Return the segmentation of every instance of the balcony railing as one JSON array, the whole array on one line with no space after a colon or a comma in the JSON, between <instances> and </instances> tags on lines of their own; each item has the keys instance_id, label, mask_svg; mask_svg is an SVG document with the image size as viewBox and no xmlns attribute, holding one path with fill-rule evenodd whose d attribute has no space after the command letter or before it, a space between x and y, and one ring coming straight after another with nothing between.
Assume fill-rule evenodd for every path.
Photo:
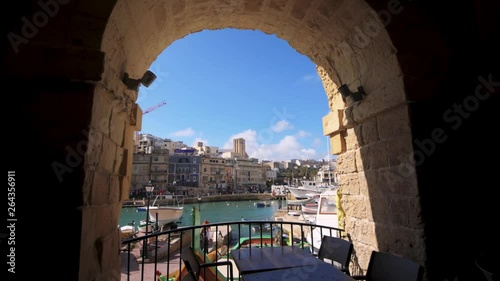
<instances>
[{"instance_id":1,"label":"balcony railing","mask_svg":"<svg viewBox=\"0 0 500 281\"><path fill-rule=\"evenodd\" d=\"M146 235L137 232L122 240L122 280L132 281L182 280L184 265L180 257L181 252L185 246L192 246L199 255L201 262L214 262L218 260L230 260L230 250L240 247L268 247L291 246L299 247L306 251L317 251L322 235L344 237L344 229L301 222L263 220L237 221L182 227L161 231L154 231ZM229 275L229 268L222 266L224 268L208 269L204 272L204 280L228 280L224 277ZM212 235L210 240L199 233L204 227L209 229ZM234 266L233 264L233 272L238 272ZM157 275L158 270L161 274L161 278ZM238 281L237 273L234 278Z\"/></svg>"}]
</instances>

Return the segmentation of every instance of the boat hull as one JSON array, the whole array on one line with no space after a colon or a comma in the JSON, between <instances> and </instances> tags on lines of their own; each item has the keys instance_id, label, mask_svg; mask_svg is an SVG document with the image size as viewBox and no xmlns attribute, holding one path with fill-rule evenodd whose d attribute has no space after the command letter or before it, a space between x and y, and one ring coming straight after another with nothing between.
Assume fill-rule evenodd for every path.
<instances>
[{"instance_id":1,"label":"boat hull","mask_svg":"<svg viewBox=\"0 0 500 281\"><path fill-rule=\"evenodd\" d=\"M155 206L151 206L153 207L149 207L149 220L154 223L158 223L159 225L163 225L171 223L178 221L182 217L184 208L182 207Z\"/></svg>"},{"instance_id":2,"label":"boat hull","mask_svg":"<svg viewBox=\"0 0 500 281\"><path fill-rule=\"evenodd\" d=\"M318 203L309 203L305 204L302 204L301 208L303 213L308 214L317 214L318 207Z\"/></svg>"},{"instance_id":3,"label":"boat hull","mask_svg":"<svg viewBox=\"0 0 500 281\"><path fill-rule=\"evenodd\" d=\"M125 239L127 239L132 237L135 235L136 231L134 226L127 225L125 226L120 227L120 236L122 240Z\"/></svg>"},{"instance_id":4,"label":"boat hull","mask_svg":"<svg viewBox=\"0 0 500 281\"><path fill-rule=\"evenodd\" d=\"M313 194L320 195L323 191L324 190L319 190L303 188L299 187L288 187L288 190L291 192L295 199L304 199L312 197L309 195Z\"/></svg>"},{"instance_id":5,"label":"boat hull","mask_svg":"<svg viewBox=\"0 0 500 281\"><path fill-rule=\"evenodd\" d=\"M315 224L320 226L324 226L337 228L339 227L336 200L336 191L327 191L322 194L319 199L316 217L315 220ZM314 254L318 252L321 245L321 241L323 233L321 233L321 228L314 228L313 232L308 234L306 239L311 246L311 250ZM339 237L341 233L335 232L328 234L330 236Z\"/></svg>"}]
</instances>

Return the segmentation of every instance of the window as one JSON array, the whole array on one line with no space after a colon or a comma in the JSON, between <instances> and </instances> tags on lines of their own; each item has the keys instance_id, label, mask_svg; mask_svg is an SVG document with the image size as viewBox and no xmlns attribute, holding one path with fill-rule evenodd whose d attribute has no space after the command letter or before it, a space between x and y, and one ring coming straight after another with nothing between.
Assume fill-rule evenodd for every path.
<instances>
[{"instance_id":1,"label":"window","mask_svg":"<svg viewBox=\"0 0 500 281\"><path fill-rule=\"evenodd\" d=\"M193 173L196 173L197 172L196 168L193 168Z\"/></svg>"}]
</instances>

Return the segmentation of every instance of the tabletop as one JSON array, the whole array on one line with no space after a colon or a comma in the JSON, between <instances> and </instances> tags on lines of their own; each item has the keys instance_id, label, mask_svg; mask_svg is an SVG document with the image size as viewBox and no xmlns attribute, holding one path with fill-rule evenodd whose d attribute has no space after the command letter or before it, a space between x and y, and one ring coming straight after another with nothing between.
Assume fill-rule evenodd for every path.
<instances>
[{"instance_id":1,"label":"tabletop","mask_svg":"<svg viewBox=\"0 0 500 281\"><path fill-rule=\"evenodd\" d=\"M286 268L297 267L307 265L313 265L317 263L318 259L313 255L298 247L292 246L285 246L282 247L245 248L237 249L231 251L231 255L240 273Z\"/></svg>"},{"instance_id":2,"label":"tabletop","mask_svg":"<svg viewBox=\"0 0 500 281\"><path fill-rule=\"evenodd\" d=\"M283 247L245 248L235 250L231 251L231 255L239 271L239 273L245 281L276 280L316 280L320 281L324 280L335 281L351 281L355 280L350 276L326 262L320 260L315 256L301 248L292 246L285 246Z\"/></svg>"},{"instance_id":3,"label":"tabletop","mask_svg":"<svg viewBox=\"0 0 500 281\"><path fill-rule=\"evenodd\" d=\"M281 280L303 280L326 281L354 281L355 279L330 265L324 262L321 262L315 265L308 265L297 267L264 271L246 273L242 274L242 279L245 281L258 281Z\"/></svg>"}]
</instances>

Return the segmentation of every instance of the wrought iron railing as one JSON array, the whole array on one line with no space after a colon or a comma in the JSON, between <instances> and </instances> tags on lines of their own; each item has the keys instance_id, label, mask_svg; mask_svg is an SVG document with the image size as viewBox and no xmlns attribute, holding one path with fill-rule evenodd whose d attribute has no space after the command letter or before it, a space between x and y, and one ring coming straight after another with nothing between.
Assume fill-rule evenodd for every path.
<instances>
[{"instance_id":1,"label":"wrought iron railing","mask_svg":"<svg viewBox=\"0 0 500 281\"><path fill-rule=\"evenodd\" d=\"M122 281L165 280L181 280L183 265L180 255L184 247L190 246L198 252L202 262L214 262L221 259L230 260L230 250L239 247L267 247L290 246L300 247L306 251L316 251L323 235L344 237L344 229L301 222L260 220L245 221L235 221L183 227L161 231L157 231L141 236L137 234L122 241ZM229 271L227 267L225 273L217 269L213 280L225 280L224 276L228 276ZM210 240L200 231L210 229L212 236Z\"/></svg>"}]
</instances>

